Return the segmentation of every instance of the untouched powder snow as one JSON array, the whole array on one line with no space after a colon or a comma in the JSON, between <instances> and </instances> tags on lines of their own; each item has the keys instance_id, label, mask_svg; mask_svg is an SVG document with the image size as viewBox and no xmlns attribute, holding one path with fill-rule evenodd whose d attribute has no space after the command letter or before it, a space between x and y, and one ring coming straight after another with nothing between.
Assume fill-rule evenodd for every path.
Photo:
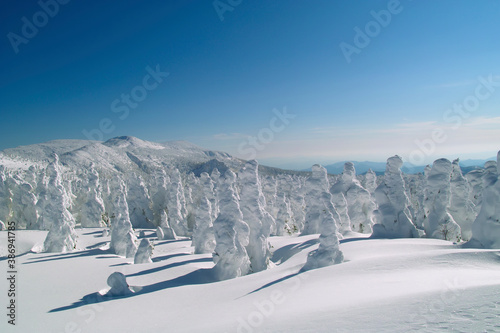
<instances>
[{"instance_id":1,"label":"untouched powder snow","mask_svg":"<svg viewBox=\"0 0 500 333\"><path fill-rule=\"evenodd\" d=\"M143 232L154 243L155 251L150 264L133 265L133 259L116 256L105 245L111 238L102 236L102 229L78 229L79 250L64 254L33 253L28 251L43 242L46 231L18 231L18 318L16 327L7 324L5 320L0 321L0 332L103 332L116 333L183 332L395 332L409 331L428 332L499 332L498 310L500 306L500 250L463 249L447 241L432 239L368 239L361 235L341 240L340 245L345 258L343 263L300 273L310 251L318 249L318 235L270 237L275 268L233 279L215 282L212 273L213 262L210 254L192 255L191 240L155 241L153 229ZM7 232L0 232L0 255L6 256ZM0 279L0 288L7 291L7 279ZM105 294L112 288L115 296Z\"/></svg>"}]
</instances>

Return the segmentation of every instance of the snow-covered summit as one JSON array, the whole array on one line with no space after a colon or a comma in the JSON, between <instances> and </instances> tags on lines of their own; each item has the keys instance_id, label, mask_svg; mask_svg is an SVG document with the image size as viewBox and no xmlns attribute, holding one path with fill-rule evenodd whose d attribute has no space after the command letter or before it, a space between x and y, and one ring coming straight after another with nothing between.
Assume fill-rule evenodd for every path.
<instances>
[{"instance_id":1,"label":"snow-covered summit","mask_svg":"<svg viewBox=\"0 0 500 333\"><path fill-rule=\"evenodd\" d=\"M129 136L122 136L118 137L112 138L101 144L114 148L131 148L152 149L164 149L165 147L160 144L142 140L135 137Z\"/></svg>"},{"instance_id":2,"label":"snow-covered summit","mask_svg":"<svg viewBox=\"0 0 500 333\"><path fill-rule=\"evenodd\" d=\"M37 165L45 167L52 161L51 156L56 153L60 158L61 165L74 169L87 168L92 162L97 169L126 172L131 171L143 171L148 168L175 167L187 171L194 166L214 159L224 163L233 168L238 168L243 164L240 160L222 152L207 150L185 141L175 141L160 143L150 142L130 136L120 136L108 140L104 142L87 140L57 140L44 143L18 147L4 150L0 154L0 164L13 169L20 168L23 163L28 166Z\"/></svg>"}]
</instances>

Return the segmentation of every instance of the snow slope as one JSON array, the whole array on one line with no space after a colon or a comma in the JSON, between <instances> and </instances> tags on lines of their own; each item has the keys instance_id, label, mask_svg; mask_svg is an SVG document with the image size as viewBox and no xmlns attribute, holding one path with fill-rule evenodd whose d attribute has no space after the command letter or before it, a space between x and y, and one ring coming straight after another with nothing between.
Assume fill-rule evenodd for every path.
<instances>
[{"instance_id":1,"label":"snow slope","mask_svg":"<svg viewBox=\"0 0 500 333\"><path fill-rule=\"evenodd\" d=\"M63 165L78 169L87 166L92 162L100 169L104 169L130 171L143 170L149 167L155 167L165 165L173 166L183 169L194 164L206 162L212 159L220 160L231 164L238 160L226 153L206 150L187 142L181 141L173 141L162 143L149 142L130 136L123 136L110 139L104 142L85 140L56 140L45 143L23 146L2 151L0 155L0 164L9 167L11 164L13 169L24 164L29 165L37 164L44 166L49 162L54 153L60 156Z\"/></svg>"},{"instance_id":2,"label":"snow slope","mask_svg":"<svg viewBox=\"0 0 500 333\"><path fill-rule=\"evenodd\" d=\"M17 231L18 265L17 327L8 326L4 317L0 322L0 332L242 332L390 332L413 331L500 332L500 322L497 318L500 307L500 250L464 249L447 241L432 239L366 239L366 235L354 234L342 240L340 246L346 260L340 264L300 273L309 253L318 247L318 235L270 237L275 268L234 279L215 283L210 270L213 266L211 254L194 255L190 240L157 241L153 230L141 230L154 242L153 263L133 265L133 260L113 255L109 250L109 236L103 237L102 229L78 229L78 251L64 254L33 253L30 249L39 250L47 232L26 230ZM130 296L107 299L95 293L108 291L106 280L112 272L122 272L136 292ZM0 256L6 256L6 232L0 232ZM7 279L0 279L0 290L6 290ZM0 257L0 263L4 267L5 257Z\"/></svg>"}]
</instances>

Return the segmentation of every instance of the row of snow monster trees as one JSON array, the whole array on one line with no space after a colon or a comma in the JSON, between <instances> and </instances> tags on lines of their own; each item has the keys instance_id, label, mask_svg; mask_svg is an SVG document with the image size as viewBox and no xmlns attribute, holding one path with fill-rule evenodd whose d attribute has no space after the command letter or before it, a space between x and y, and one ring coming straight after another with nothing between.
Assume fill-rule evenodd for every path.
<instances>
[{"instance_id":1,"label":"row of snow monster trees","mask_svg":"<svg viewBox=\"0 0 500 333\"><path fill-rule=\"evenodd\" d=\"M9 174L4 168L0 168L0 194L3 199L0 206L0 220L17 219L28 228L49 230L44 243L44 250L48 252L72 251L77 247L75 226L92 227L108 225L111 229L110 249L118 255L135 258L135 263L150 262L151 246L148 239L143 239L138 249L134 227L155 226L158 239L174 239L179 236L192 237L195 253L213 253L215 277L222 280L264 270L269 267L271 254L268 239L271 235L294 234L320 234L320 247L310 255L304 269L316 268L341 262L343 258L338 239L352 232L372 233L372 237L404 238L409 237L429 237L456 241L468 240L467 245L490 248L500 248L500 184L498 180L500 161L487 163L484 169L472 172L464 177L456 160L452 163L445 159L436 160L423 174L405 175L401 172L402 160L399 156L388 158L384 176L377 177L372 171L357 178L353 163L346 163L342 174L338 176L327 175L326 169L314 164L310 177L286 175L259 177L257 161L249 161L236 174L229 169L222 177L216 169L209 175L203 172L199 178L191 174L182 176L177 169L168 173L161 169L147 179L142 176L105 178L91 165L85 176L63 181L64 172L56 154L54 160L41 172L22 177L18 174Z\"/></svg>"}]
</instances>

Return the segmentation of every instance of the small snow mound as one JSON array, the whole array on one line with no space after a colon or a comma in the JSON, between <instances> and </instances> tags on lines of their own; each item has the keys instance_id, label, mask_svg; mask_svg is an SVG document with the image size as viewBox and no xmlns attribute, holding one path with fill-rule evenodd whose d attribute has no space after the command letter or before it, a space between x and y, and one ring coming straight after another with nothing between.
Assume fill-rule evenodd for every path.
<instances>
[{"instance_id":1,"label":"small snow mound","mask_svg":"<svg viewBox=\"0 0 500 333\"><path fill-rule=\"evenodd\" d=\"M31 252L35 253L39 253L43 252L43 243L37 243L31 248Z\"/></svg>"},{"instance_id":2,"label":"small snow mound","mask_svg":"<svg viewBox=\"0 0 500 333\"><path fill-rule=\"evenodd\" d=\"M114 272L108 277L107 282L107 283L111 288L106 294L106 296L124 296L132 294L133 292L126 281L126 276L119 272Z\"/></svg>"}]
</instances>

